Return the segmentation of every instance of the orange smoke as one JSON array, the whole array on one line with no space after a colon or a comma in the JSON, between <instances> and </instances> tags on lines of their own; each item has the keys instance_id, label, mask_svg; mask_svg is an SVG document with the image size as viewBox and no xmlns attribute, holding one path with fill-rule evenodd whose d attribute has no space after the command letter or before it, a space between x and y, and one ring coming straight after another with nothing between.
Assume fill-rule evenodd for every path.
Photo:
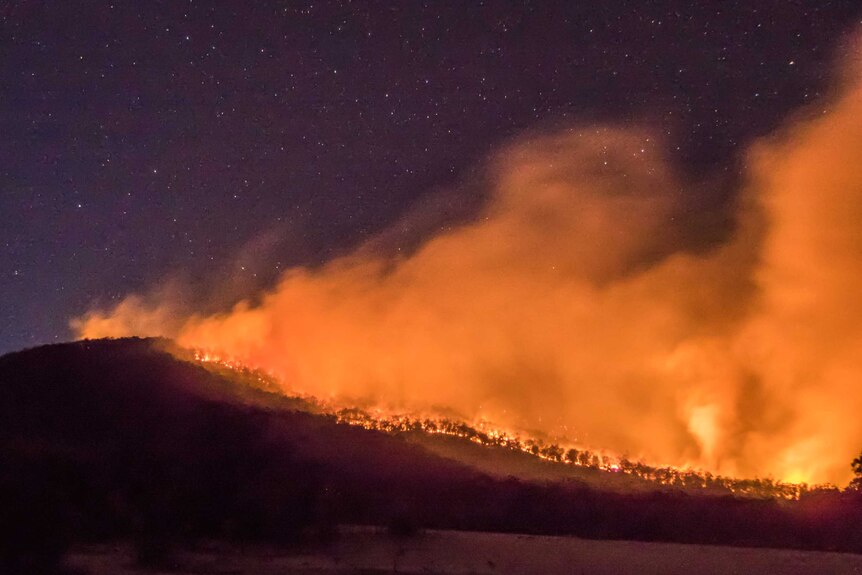
<instances>
[{"instance_id":1,"label":"orange smoke","mask_svg":"<svg viewBox=\"0 0 862 575\"><path fill-rule=\"evenodd\" d=\"M862 448L862 84L857 82L815 119L797 120L780 134L757 144L747 156L751 174L740 198L734 235L706 253L682 248L677 226L685 185L647 131L599 127L529 137L503 150L492 163L488 203L474 221L431 237L408 257L380 256L364 248L317 269L300 267L287 271L272 291L219 315L179 315L166 293L155 300L131 296L111 310L93 311L72 323L79 336L166 335L189 347L207 349L276 374L287 388L327 398L413 410L446 409L513 428L537 430L654 463L689 464L727 475L771 475L788 480L847 482L850 461Z\"/></svg>"}]
</instances>

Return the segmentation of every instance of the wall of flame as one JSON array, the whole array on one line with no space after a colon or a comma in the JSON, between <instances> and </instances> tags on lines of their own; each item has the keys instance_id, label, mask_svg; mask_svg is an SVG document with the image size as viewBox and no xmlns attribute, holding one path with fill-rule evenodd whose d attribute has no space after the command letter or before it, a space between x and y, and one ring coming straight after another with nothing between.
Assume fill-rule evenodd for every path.
<instances>
[{"instance_id":1,"label":"wall of flame","mask_svg":"<svg viewBox=\"0 0 862 575\"><path fill-rule=\"evenodd\" d=\"M287 388L327 398L413 410L445 409L520 429L534 429L651 462L695 466L726 475L771 475L785 480L847 482L850 461L862 448L862 82L850 79L835 96L788 120L783 128L754 144L745 155L746 179L738 195L735 230L710 250L694 250L677 234L689 184L678 175L650 130L595 125L526 137L504 148L490 164L488 201L474 221L429 236L419 248L406 256L378 255L364 248L319 267L289 269L274 288L221 314L180 313L164 289L157 298L132 295L112 309L91 311L71 323L79 336L167 335L190 347L205 349L277 375Z\"/></svg>"}]
</instances>

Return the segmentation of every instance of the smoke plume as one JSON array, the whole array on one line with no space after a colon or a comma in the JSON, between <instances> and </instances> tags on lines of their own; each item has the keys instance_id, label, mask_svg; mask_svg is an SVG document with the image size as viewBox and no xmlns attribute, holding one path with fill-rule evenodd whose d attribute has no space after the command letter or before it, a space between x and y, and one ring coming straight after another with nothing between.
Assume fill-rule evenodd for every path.
<instances>
[{"instance_id":1,"label":"smoke plume","mask_svg":"<svg viewBox=\"0 0 862 575\"><path fill-rule=\"evenodd\" d=\"M604 448L652 463L689 464L723 474L773 476L787 480L847 482L850 461L862 447L862 83L852 81L827 107L793 119L781 131L756 143L745 155L746 181L737 196L735 228L724 241L707 249L692 249L681 230L688 183L662 154L662 143L644 129L596 126L526 137L501 150L490 163L486 203L473 220L431 235L409 255L397 256L363 248L320 267L289 269L273 289L222 314L182 314L164 291L157 297L131 296L112 309L92 311L72 323L79 336L166 335L184 345L213 351L276 374L288 389L340 400L410 410L453 409L467 418L483 417L502 426L566 436L590 448Z\"/></svg>"}]
</instances>

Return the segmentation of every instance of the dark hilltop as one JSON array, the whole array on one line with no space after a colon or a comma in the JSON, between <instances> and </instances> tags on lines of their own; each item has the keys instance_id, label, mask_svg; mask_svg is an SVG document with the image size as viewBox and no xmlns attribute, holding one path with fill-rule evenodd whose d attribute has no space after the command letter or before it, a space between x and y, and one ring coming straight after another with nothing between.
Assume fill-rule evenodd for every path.
<instances>
[{"instance_id":1,"label":"dark hilltop","mask_svg":"<svg viewBox=\"0 0 862 575\"><path fill-rule=\"evenodd\" d=\"M599 482L492 476L462 461L446 457L400 435L344 424L301 401L255 389L239 380L184 359L182 353L166 340L126 339L90 341L45 346L0 357L0 572L51 571L72 545L123 541L135 546L140 562L157 561L172 549L204 541L271 544L286 548L327 544L346 525L374 525L389 529L393 536L408 536L426 528L576 536L584 538L682 542L862 552L862 498L854 491L810 491L797 501L714 495L682 490L602 489Z\"/></svg>"}]
</instances>

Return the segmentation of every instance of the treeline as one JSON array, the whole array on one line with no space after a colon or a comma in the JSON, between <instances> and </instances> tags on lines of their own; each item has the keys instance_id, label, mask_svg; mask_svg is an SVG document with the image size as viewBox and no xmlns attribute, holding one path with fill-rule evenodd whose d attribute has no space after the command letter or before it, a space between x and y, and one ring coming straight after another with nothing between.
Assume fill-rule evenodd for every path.
<instances>
[{"instance_id":1,"label":"treeline","mask_svg":"<svg viewBox=\"0 0 862 575\"><path fill-rule=\"evenodd\" d=\"M797 499L808 491L829 489L833 486L790 483L770 478L741 479L713 474L702 470L677 468L668 466L654 466L624 458L617 458L587 449L562 446L535 438L525 438L497 431L482 430L462 421L445 418L414 417L406 415L374 415L360 408L336 408L310 396L283 397L284 390L272 376L230 360L223 360L200 351L185 352L187 359L201 362L211 370L231 379L236 379L249 388L279 394L285 402L292 401L295 408L315 413L333 414L338 422L391 433L422 432L463 438L485 446L498 447L530 454L543 460L610 472L620 472L663 487L703 490L716 493L730 493L747 497ZM173 346L173 354L184 356L183 351ZM170 346L170 342L163 341L162 345Z\"/></svg>"},{"instance_id":2,"label":"treeline","mask_svg":"<svg viewBox=\"0 0 862 575\"><path fill-rule=\"evenodd\" d=\"M339 422L392 433L420 432L445 435L462 438L481 445L503 448L526 453L547 461L611 472L618 472L627 474L662 487L703 490L718 493L730 493L742 496L766 498L799 499L804 493L831 489L831 486L813 486L783 482L769 478L738 479L692 469L683 469L665 466L657 467L623 458L616 458L589 450L561 446L538 439L530 438L525 439L505 433L483 431L463 422L444 418L435 419L400 416L378 417L356 408L338 410L336 416Z\"/></svg>"}]
</instances>

